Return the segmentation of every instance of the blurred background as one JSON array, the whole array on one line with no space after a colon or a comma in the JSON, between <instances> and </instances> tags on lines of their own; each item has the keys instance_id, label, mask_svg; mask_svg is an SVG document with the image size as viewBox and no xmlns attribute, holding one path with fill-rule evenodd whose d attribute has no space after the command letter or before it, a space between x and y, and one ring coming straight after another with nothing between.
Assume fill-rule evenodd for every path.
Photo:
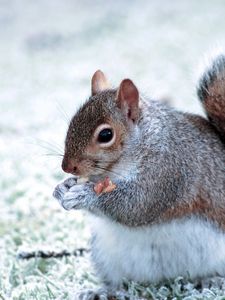
<instances>
[{"instance_id":1,"label":"blurred background","mask_svg":"<svg viewBox=\"0 0 225 300\"><path fill-rule=\"evenodd\" d=\"M198 65L205 53L225 43L225 0L156 1L125 1L31 0L0 0L0 184L0 299L67 299L72 291L82 286L94 286L98 281L92 274L88 258L74 258L20 261L16 256L19 251L39 250L47 248L55 250L72 250L78 247L88 247L89 230L82 212L65 212L52 197L52 192L57 182L65 177L60 168L63 143L69 120L80 104L86 100L90 93L90 82L92 74L98 69L102 69L114 86L118 86L121 80L128 77L134 81L142 93L155 98L169 98L174 106L181 110L203 114L195 95L196 75L198 71Z\"/></svg>"}]
</instances>

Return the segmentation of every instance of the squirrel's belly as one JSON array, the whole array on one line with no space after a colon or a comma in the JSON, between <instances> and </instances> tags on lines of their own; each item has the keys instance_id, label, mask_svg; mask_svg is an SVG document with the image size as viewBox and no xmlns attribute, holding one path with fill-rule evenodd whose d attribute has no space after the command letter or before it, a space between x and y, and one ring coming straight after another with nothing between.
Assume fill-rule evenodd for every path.
<instances>
[{"instance_id":1,"label":"squirrel's belly","mask_svg":"<svg viewBox=\"0 0 225 300\"><path fill-rule=\"evenodd\" d=\"M204 220L193 217L186 219L175 220L169 223L139 228L130 228L103 218L93 217L92 227L94 236L92 244L92 252L93 258L99 273L102 277L113 284L117 285L125 278L141 282L156 282L165 278L173 278L179 276L203 277L217 274L222 276L225 275L225 233L220 230L210 223Z\"/></svg>"}]
</instances>

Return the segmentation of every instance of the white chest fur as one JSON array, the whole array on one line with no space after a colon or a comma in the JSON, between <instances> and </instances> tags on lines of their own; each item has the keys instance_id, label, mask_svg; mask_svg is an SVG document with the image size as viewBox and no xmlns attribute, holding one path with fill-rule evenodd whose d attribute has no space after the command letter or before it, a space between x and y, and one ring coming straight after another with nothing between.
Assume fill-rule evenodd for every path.
<instances>
[{"instance_id":1,"label":"white chest fur","mask_svg":"<svg viewBox=\"0 0 225 300\"><path fill-rule=\"evenodd\" d=\"M194 217L187 219L175 220L169 223L165 223L161 225L156 225L134 229L115 223L103 218L92 217L92 228L96 237L93 246L93 257L101 275L115 285L119 284L123 278L141 282L156 282L166 278L173 278L181 275L185 276L189 275L191 278L208 276L217 274L220 275L225 275L225 234L208 222Z\"/></svg>"}]
</instances>

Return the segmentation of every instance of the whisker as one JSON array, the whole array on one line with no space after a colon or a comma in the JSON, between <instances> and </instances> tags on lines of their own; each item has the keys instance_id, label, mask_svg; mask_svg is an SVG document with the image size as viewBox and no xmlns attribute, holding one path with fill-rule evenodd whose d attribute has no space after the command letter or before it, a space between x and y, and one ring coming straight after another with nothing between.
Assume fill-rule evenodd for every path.
<instances>
[{"instance_id":1,"label":"whisker","mask_svg":"<svg viewBox=\"0 0 225 300\"><path fill-rule=\"evenodd\" d=\"M44 148L52 152L57 153L62 155L63 151L64 152L61 147L62 146L60 146L56 144L55 145L50 142L39 139L37 139L36 142L37 142L36 145L40 147Z\"/></svg>"},{"instance_id":2,"label":"whisker","mask_svg":"<svg viewBox=\"0 0 225 300\"><path fill-rule=\"evenodd\" d=\"M109 173L111 173L118 176L119 177L121 177L123 179L128 179L126 177L116 172L110 170L104 169L106 168L98 167L98 166L95 168L106 171ZM142 185L136 182L133 183L133 184L142 188Z\"/></svg>"},{"instance_id":3,"label":"whisker","mask_svg":"<svg viewBox=\"0 0 225 300\"><path fill-rule=\"evenodd\" d=\"M126 179L126 177L114 171L106 169L106 168L98 166L95 166L95 168L101 170L105 171L109 173L111 173L124 179Z\"/></svg>"},{"instance_id":4,"label":"whisker","mask_svg":"<svg viewBox=\"0 0 225 300\"><path fill-rule=\"evenodd\" d=\"M40 143L41 142L44 144L48 145L57 149L58 151L59 149L61 153L61 150L63 153L63 149L61 145L56 143L57 142L53 142L45 141L43 140L42 142L40 139Z\"/></svg>"},{"instance_id":5,"label":"whisker","mask_svg":"<svg viewBox=\"0 0 225 300\"><path fill-rule=\"evenodd\" d=\"M70 119L68 115L65 110L61 104L61 103L56 100L56 106L58 110L61 114L61 115L68 125L70 124Z\"/></svg>"},{"instance_id":6,"label":"whisker","mask_svg":"<svg viewBox=\"0 0 225 300\"><path fill-rule=\"evenodd\" d=\"M47 151L51 152L51 155L55 155L62 156L64 155L58 152L57 151L57 150L52 149L48 147L41 145L37 145L37 146L42 148L43 149L47 150Z\"/></svg>"},{"instance_id":7,"label":"whisker","mask_svg":"<svg viewBox=\"0 0 225 300\"><path fill-rule=\"evenodd\" d=\"M125 160L120 160L119 163L118 163L115 163L115 161L105 161L104 159L104 163L116 165L116 168L120 167L119 166L119 164L120 163L123 163L123 167L121 167L121 170L124 170L124 165L126 165L130 167L131 166L136 166L136 163L132 162L129 162Z\"/></svg>"},{"instance_id":8,"label":"whisker","mask_svg":"<svg viewBox=\"0 0 225 300\"><path fill-rule=\"evenodd\" d=\"M62 145L57 143L58 142L52 141L52 142L40 139L41 138L36 138L36 141L38 141L44 144L48 144L48 145L60 148L62 148Z\"/></svg>"},{"instance_id":9,"label":"whisker","mask_svg":"<svg viewBox=\"0 0 225 300\"><path fill-rule=\"evenodd\" d=\"M121 160L121 159L120 157L120 162L124 163L122 164L127 164L129 166L135 166L138 164L135 162L125 160L127 159ZM112 160L113 161L107 160L109 161L105 160L104 159L104 163L110 164L114 164L116 162ZM156 162L148 161L147 162L143 162L143 164L145 163L152 164L156 164ZM124 170L124 168L121 168L121 170ZM120 166L118 165L118 163L116 167Z\"/></svg>"},{"instance_id":10,"label":"whisker","mask_svg":"<svg viewBox=\"0 0 225 300\"><path fill-rule=\"evenodd\" d=\"M126 163L129 166L136 166L136 163L129 161L128 161L125 159L121 159L121 157L119 158L120 162ZM83 157L92 161L93 161L94 159L95 163L99 163L100 161L100 159L97 160L95 159L90 155L83 155ZM103 159L103 162L110 165L113 164L117 163L113 160L107 160ZM123 170L125 169L120 169Z\"/></svg>"}]
</instances>

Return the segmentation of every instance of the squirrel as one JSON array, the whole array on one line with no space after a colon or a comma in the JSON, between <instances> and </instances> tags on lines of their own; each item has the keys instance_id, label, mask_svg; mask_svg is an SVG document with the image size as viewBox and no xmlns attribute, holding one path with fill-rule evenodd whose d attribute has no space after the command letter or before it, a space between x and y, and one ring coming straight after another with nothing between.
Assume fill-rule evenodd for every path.
<instances>
[{"instance_id":1,"label":"squirrel","mask_svg":"<svg viewBox=\"0 0 225 300\"><path fill-rule=\"evenodd\" d=\"M162 280L188 275L191 279L208 277L216 275L225 276L225 53L214 57L201 75L197 87L197 95L205 110L207 117L181 112L162 103L141 96L138 89L130 79L124 79L117 88L112 88L101 70L96 71L92 78L90 98L84 103L71 120L65 140L65 151L62 163L62 170L75 176L57 185L53 194L66 210L81 209L87 211L90 219L92 232L91 249L93 262L104 287L98 291L90 290L77 292L75 299L103 299L116 294L121 287L124 278L138 282L147 282L156 283ZM105 178L110 178L113 188L106 192L102 189L95 188L100 182L104 186ZM78 183L77 178L88 177L86 182Z\"/></svg>"}]
</instances>

